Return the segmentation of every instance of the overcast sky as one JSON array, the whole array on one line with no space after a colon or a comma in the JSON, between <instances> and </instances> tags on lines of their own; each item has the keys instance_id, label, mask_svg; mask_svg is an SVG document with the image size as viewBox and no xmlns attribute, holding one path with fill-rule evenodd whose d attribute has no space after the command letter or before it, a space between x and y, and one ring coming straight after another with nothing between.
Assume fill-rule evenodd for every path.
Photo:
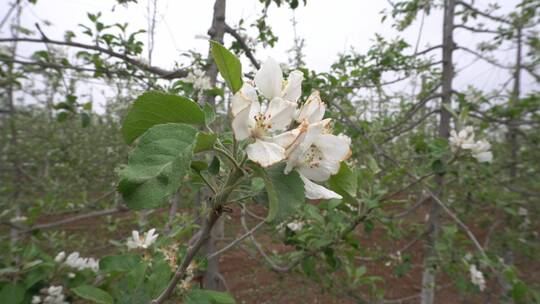
<instances>
[{"instance_id":1,"label":"overcast sky","mask_svg":"<svg viewBox=\"0 0 540 304\"><path fill-rule=\"evenodd\" d=\"M418 38L420 22L418 21L404 33L398 33L391 25L391 20L381 24L381 11L389 6L386 0L366 1L356 0L309 0L307 6L301 6L294 12L297 23L297 33L306 40L305 56L307 67L319 71L326 71L337 58L337 54L348 50L352 47L361 52L366 51L372 43L375 34L378 33L387 38L403 35L413 46ZM194 50L207 54L208 42L195 36L205 35L211 23L214 0L159 0L153 64L166 68L172 68L175 62L181 61L180 52ZM48 21L53 25L42 27L50 38L63 39L63 33L69 29L77 33L79 23L88 24L86 13L102 12L104 23L128 22L130 30L147 29L147 0L141 0L126 7L117 5L111 0L39 0L37 5L26 5L22 18L24 26L34 29L33 23ZM507 72L480 61L472 63L475 58L457 51L456 58L458 68L466 67L455 81L456 87L462 88L470 83L481 89L491 89L508 78ZM291 20L293 12L285 7L278 8L273 5L270 10L268 22L280 39L275 48L257 51L258 60L264 60L267 56L271 56L282 62L287 62L287 50L292 47L294 39ZM226 21L234 27L242 17L248 25L260 14L261 6L257 0L228 0L227 4ZM438 12L426 18L420 38L420 49L426 46L439 44L441 39L442 15ZM461 30L456 30L456 42L473 48L475 44L488 36L473 36ZM518 0L499 0L503 13L513 9ZM509 52L497 56L501 61L511 65L513 54ZM29 54L37 46L21 43L21 54ZM0 12L5 12L12 0L0 0ZM523 84L525 91L533 86L532 78L527 78ZM6 25L0 33L2 37L9 36ZM476 6L485 7L488 1L476 1Z\"/></svg>"}]
</instances>

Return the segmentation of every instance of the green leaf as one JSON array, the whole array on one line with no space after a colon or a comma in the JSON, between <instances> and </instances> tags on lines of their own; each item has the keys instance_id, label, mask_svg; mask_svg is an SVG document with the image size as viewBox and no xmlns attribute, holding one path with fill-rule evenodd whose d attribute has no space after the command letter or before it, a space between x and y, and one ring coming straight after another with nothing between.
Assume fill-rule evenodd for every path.
<instances>
[{"instance_id":1,"label":"green leaf","mask_svg":"<svg viewBox=\"0 0 540 304\"><path fill-rule=\"evenodd\" d=\"M65 111L62 111L58 113L56 118L58 122L62 122L66 121L69 116L69 113Z\"/></svg>"},{"instance_id":2,"label":"green leaf","mask_svg":"<svg viewBox=\"0 0 540 304\"><path fill-rule=\"evenodd\" d=\"M446 166L442 160L438 159L436 160L435 160L431 163L431 167L434 173L441 174L447 173L446 172Z\"/></svg>"},{"instance_id":3,"label":"green leaf","mask_svg":"<svg viewBox=\"0 0 540 304\"><path fill-rule=\"evenodd\" d=\"M95 303L106 304L113 304L113 299L111 295L103 290L89 285L83 285L76 288L72 289L73 292L80 297L91 301Z\"/></svg>"},{"instance_id":4,"label":"green leaf","mask_svg":"<svg viewBox=\"0 0 540 304\"><path fill-rule=\"evenodd\" d=\"M355 198L357 194L358 182L358 178L356 173L349 168L345 162L341 162L340 168L337 174L332 176L329 180L330 189L341 195L350 202L356 202Z\"/></svg>"},{"instance_id":5,"label":"green leaf","mask_svg":"<svg viewBox=\"0 0 540 304\"><path fill-rule=\"evenodd\" d=\"M304 185L298 173L294 170L286 176L283 172L285 164L279 164L266 170L266 172L261 169L263 178L268 195L269 207L269 212L266 220L269 222L282 220L294 212L297 208L303 204L305 200Z\"/></svg>"},{"instance_id":6,"label":"green leaf","mask_svg":"<svg viewBox=\"0 0 540 304\"><path fill-rule=\"evenodd\" d=\"M5 285L4 286L0 291L0 303L9 303L16 304L21 303L24 299L25 291L24 284L20 283L12 283Z\"/></svg>"},{"instance_id":7,"label":"green leaf","mask_svg":"<svg viewBox=\"0 0 540 304\"><path fill-rule=\"evenodd\" d=\"M242 69L241 64L238 58L219 43L214 41L210 41L211 45L211 49L212 55L220 73L223 78L226 82L229 88L232 90L233 94L240 90L243 84L242 77Z\"/></svg>"},{"instance_id":8,"label":"green leaf","mask_svg":"<svg viewBox=\"0 0 540 304\"><path fill-rule=\"evenodd\" d=\"M85 128L90 125L91 119L90 115L88 113L84 112L83 112L79 115L81 115L81 124L83 128Z\"/></svg>"},{"instance_id":9,"label":"green leaf","mask_svg":"<svg viewBox=\"0 0 540 304\"><path fill-rule=\"evenodd\" d=\"M132 270L140 261L139 255L133 254L125 254L123 255L107 256L99 260L99 270L106 272L114 272L112 271L121 272L126 272Z\"/></svg>"},{"instance_id":10,"label":"green leaf","mask_svg":"<svg viewBox=\"0 0 540 304\"><path fill-rule=\"evenodd\" d=\"M230 294L222 292L213 291L211 290L193 289L186 295L185 300L185 304L234 304L235 302L234 298Z\"/></svg>"},{"instance_id":11,"label":"green leaf","mask_svg":"<svg viewBox=\"0 0 540 304\"><path fill-rule=\"evenodd\" d=\"M216 114L213 108L210 104L206 103L205 104L203 108L203 111L205 115L205 121L207 125L210 125L215 120L216 116Z\"/></svg>"},{"instance_id":12,"label":"green leaf","mask_svg":"<svg viewBox=\"0 0 540 304\"><path fill-rule=\"evenodd\" d=\"M208 164L206 162L202 161L192 161L191 164L191 168L196 171L199 172L203 171L207 169L208 169Z\"/></svg>"},{"instance_id":13,"label":"green leaf","mask_svg":"<svg viewBox=\"0 0 540 304\"><path fill-rule=\"evenodd\" d=\"M194 149L194 153L203 152L201 151L211 150L217 138L217 135L212 133L206 133L200 132L197 136L195 148Z\"/></svg>"},{"instance_id":14,"label":"green leaf","mask_svg":"<svg viewBox=\"0 0 540 304\"><path fill-rule=\"evenodd\" d=\"M220 161L218 157L214 156L214 157L208 169L208 172L213 175L217 175L219 173L220 169Z\"/></svg>"},{"instance_id":15,"label":"green leaf","mask_svg":"<svg viewBox=\"0 0 540 304\"><path fill-rule=\"evenodd\" d=\"M143 94L136 99L123 122L122 129L122 134L127 143L131 143L154 125L169 123L181 123L201 125L205 124L205 117L204 113L197 103L187 98L180 96L168 94L156 91L151 91Z\"/></svg>"},{"instance_id":16,"label":"green leaf","mask_svg":"<svg viewBox=\"0 0 540 304\"><path fill-rule=\"evenodd\" d=\"M151 128L141 137L140 141L129 157L128 166L120 172L120 180L118 188L128 206L133 209L154 208L165 202L180 186L183 178L190 166L197 135L197 130L190 126L182 124L160 124Z\"/></svg>"}]
</instances>

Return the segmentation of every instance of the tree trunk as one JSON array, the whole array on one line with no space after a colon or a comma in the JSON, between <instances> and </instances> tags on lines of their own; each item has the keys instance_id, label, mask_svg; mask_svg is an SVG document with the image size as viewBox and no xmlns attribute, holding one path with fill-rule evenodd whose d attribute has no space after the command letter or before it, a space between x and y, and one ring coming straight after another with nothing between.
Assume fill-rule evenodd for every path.
<instances>
[{"instance_id":1,"label":"tree trunk","mask_svg":"<svg viewBox=\"0 0 540 304\"><path fill-rule=\"evenodd\" d=\"M10 160L12 167L12 189L11 204L15 206L15 216L17 217L21 216L21 209L19 205L19 197L21 193L21 184L22 180L21 163L17 152L18 140L17 128L16 124L17 116L14 98L14 94L13 85L14 81L13 76L13 70L14 64L13 62L9 64L7 73L8 75L8 84L6 89L7 101L7 105L9 113L10 146ZM13 28L14 32L12 33L15 38L19 37L20 15L21 17L22 8L20 4L17 4L17 12L15 24ZM19 232L17 228L11 228L10 234L11 240L11 246L15 246L19 238ZM17 46L17 42L14 42L11 48L11 54L12 59L16 59Z\"/></svg>"},{"instance_id":2,"label":"tree trunk","mask_svg":"<svg viewBox=\"0 0 540 304\"><path fill-rule=\"evenodd\" d=\"M208 260L206 271L203 274L202 284L204 289L209 289L223 291L226 289L225 283L222 276L219 271L219 256L217 256ZM225 22L226 0L215 0L212 24L208 32L210 39L222 43L224 38L225 28ZM201 253L204 255L208 255L214 253L217 249L217 241L222 237L224 228L223 219L221 217L211 230L209 238L205 241L201 249ZM208 57L208 61L211 62L206 74L210 79L211 84L215 85L217 81L218 70L212 58L211 49L209 49ZM208 96L204 99L204 103L207 103L215 107L215 98ZM197 197L207 197L208 195L201 194Z\"/></svg>"},{"instance_id":3,"label":"tree trunk","mask_svg":"<svg viewBox=\"0 0 540 304\"><path fill-rule=\"evenodd\" d=\"M453 34L455 9L455 0L446 0L444 4L443 37L442 60L442 93L440 112L440 121L438 135L441 138L448 139L450 131L450 120L451 116L446 107L451 107L452 89L452 82L454 75L453 59L452 59L454 48ZM435 246L439 235L440 225L440 207L436 202L432 202L431 210L429 215L428 228L428 238L424 248L424 254L421 299L421 304L434 304L436 282L437 260L437 256ZM437 186L434 192L438 197L444 197L444 174L438 174L435 178Z\"/></svg>"}]
</instances>

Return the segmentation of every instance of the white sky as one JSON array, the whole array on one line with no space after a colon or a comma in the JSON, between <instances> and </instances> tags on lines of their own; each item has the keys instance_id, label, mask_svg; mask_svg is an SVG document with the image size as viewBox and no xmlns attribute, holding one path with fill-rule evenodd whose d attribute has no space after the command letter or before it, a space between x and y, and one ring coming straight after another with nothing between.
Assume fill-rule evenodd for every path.
<instances>
[{"instance_id":1,"label":"white sky","mask_svg":"<svg viewBox=\"0 0 540 304\"><path fill-rule=\"evenodd\" d=\"M337 54L348 50L352 47L361 52L367 51L376 32L387 38L401 34L391 28L391 20L381 23L381 11L389 6L386 0L363 1L359 0L308 0L307 6L300 6L295 13L298 34L306 40L305 56L307 67L319 71L326 71L337 58ZM205 35L210 25L214 0L158 0L159 11L157 20L153 64L165 68L172 68L175 62L181 62L180 53L191 49L206 54L208 49L207 41L194 37L198 35ZM77 33L79 23L89 24L86 13L102 12L104 23L129 22L129 30L147 29L147 0L139 0L137 4L131 4L127 7L117 5L112 12L115 1L111 0L39 0L37 5L27 5L23 14L23 26L34 30L34 22L50 21L53 25L42 28L50 38L63 39L64 32L69 29ZM480 89L494 88L509 77L507 72L480 61L469 65L475 58L456 51L456 61L459 66L468 66L456 79L455 84L460 89L472 83ZM275 48L257 51L258 60L264 60L267 56L271 56L282 62L287 62L287 51L293 44L292 11L284 6L277 8L274 4L270 9L268 22L272 27L279 40ZM233 27L243 17L246 27L260 14L261 6L257 0L228 0L227 4L226 21ZM426 46L439 44L441 40L442 15L438 12L426 18L420 42L420 49ZM481 36L473 36L461 30L456 30L456 41L471 48L481 40ZM420 23L418 21L402 34L413 46L418 36ZM511 10L518 0L499 0L503 12ZM27 44L20 44L21 54L28 54L39 46ZM513 56L511 51L497 56L501 61L511 65ZM13 0L0 0L0 12L6 12L9 4ZM525 90L531 89L533 82L531 78L526 78L523 84ZM6 25L0 32L1 37L9 36ZM476 5L483 8L489 1L479 0Z\"/></svg>"}]
</instances>

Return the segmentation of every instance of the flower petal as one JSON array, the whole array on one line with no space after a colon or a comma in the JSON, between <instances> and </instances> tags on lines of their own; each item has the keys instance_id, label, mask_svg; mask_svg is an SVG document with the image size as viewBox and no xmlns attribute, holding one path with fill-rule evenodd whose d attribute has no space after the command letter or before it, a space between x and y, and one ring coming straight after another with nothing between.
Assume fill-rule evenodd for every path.
<instances>
[{"instance_id":1,"label":"flower petal","mask_svg":"<svg viewBox=\"0 0 540 304\"><path fill-rule=\"evenodd\" d=\"M256 109L260 108L259 102L252 102L251 105L245 108L236 115L233 119L232 123L232 127L234 135L237 140L243 140L251 136L251 131L255 125L254 113Z\"/></svg>"},{"instance_id":2,"label":"flower petal","mask_svg":"<svg viewBox=\"0 0 540 304\"><path fill-rule=\"evenodd\" d=\"M486 151L488 152L483 152L475 154L473 154L473 157L477 159L478 162L492 162L493 159L493 155L491 151Z\"/></svg>"},{"instance_id":3,"label":"flower petal","mask_svg":"<svg viewBox=\"0 0 540 304\"><path fill-rule=\"evenodd\" d=\"M132 237L135 242L138 242L140 240L140 236L138 231L134 230L132 232Z\"/></svg>"},{"instance_id":4,"label":"flower petal","mask_svg":"<svg viewBox=\"0 0 540 304\"><path fill-rule=\"evenodd\" d=\"M324 159L320 161L319 160L317 166L312 166L306 165L300 166L297 170L304 176L309 179L314 181L321 182L328 180L331 176L337 174L339 170L340 166L340 162L331 160Z\"/></svg>"},{"instance_id":5,"label":"flower petal","mask_svg":"<svg viewBox=\"0 0 540 304\"><path fill-rule=\"evenodd\" d=\"M296 103L301 95L302 92L301 87L304 76L303 73L297 70L294 70L289 74L286 85L282 93L282 98L291 102Z\"/></svg>"},{"instance_id":6,"label":"flower petal","mask_svg":"<svg viewBox=\"0 0 540 304\"><path fill-rule=\"evenodd\" d=\"M334 198L339 199L343 198L340 195L322 186L312 182L308 179L300 174L300 176L303 182L304 182L305 194L308 199L332 199Z\"/></svg>"},{"instance_id":7,"label":"flower petal","mask_svg":"<svg viewBox=\"0 0 540 304\"><path fill-rule=\"evenodd\" d=\"M303 163L304 158L307 151L311 146L316 139L323 133L326 127L330 123L330 119L326 119L317 123L307 125L306 128L305 124L300 126L307 129L306 131L301 133L295 141L288 150L288 158L284 173L287 174L297 165Z\"/></svg>"},{"instance_id":8,"label":"flower petal","mask_svg":"<svg viewBox=\"0 0 540 304\"><path fill-rule=\"evenodd\" d=\"M263 167L268 167L284 159L285 157L285 149L281 146L275 143L258 139L255 142L247 146L246 151L249 159Z\"/></svg>"},{"instance_id":9,"label":"flower petal","mask_svg":"<svg viewBox=\"0 0 540 304\"><path fill-rule=\"evenodd\" d=\"M285 149L286 149L292 145L295 140L300 134L300 128L296 128L272 137L269 140L281 146Z\"/></svg>"},{"instance_id":10,"label":"flower petal","mask_svg":"<svg viewBox=\"0 0 540 304\"><path fill-rule=\"evenodd\" d=\"M314 123L322 120L325 112L326 107L324 103L321 99L318 91L314 91L308 98L306 102L302 106L296 117L296 121L299 122L306 120L310 123Z\"/></svg>"},{"instance_id":11,"label":"flower petal","mask_svg":"<svg viewBox=\"0 0 540 304\"><path fill-rule=\"evenodd\" d=\"M293 118L297 104L285 100L278 97L271 100L269 104L265 114L268 118L271 125L270 131L277 131L281 130L286 129L291 122Z\"/></svg>"},{"instance_id":12,"label":"flower petal","mask_svg":"<svg viewBox=\"0 0 540 304\"><path fill-rule=\"evenodd\" d=\"M249 83L244 83L240 91L239 91L232 97L231 108L232 115L235 116L242 110L248 106L253 102L258 101L257 93L253 87Z\"/></svg>"},{"instance_id":13,"label":"flower petal","mask_svg":"<svg viewBox=\"0 0 540 304\"><path fill-rule=\"evenodd\" d=\"M318 136L314 143L319 149L323 154L325 159L337 161L342 161L346 159L350 156L351 152L350 147L350 138L343 135L337 136L330 134L325 134Z\"/></svg>"},{"instance_id":14,"label":"flower petal","mask_svg":"<svg viewBox=\"0 0 540 304\"><path fill-rule=\"evenodd\" d=\"M268 58L256 74L254 80L257 87L263 96L270 100L276 97L280 97L283 79L282 71L278 63L272 58Z\"/></svg>"}]
</instances>

